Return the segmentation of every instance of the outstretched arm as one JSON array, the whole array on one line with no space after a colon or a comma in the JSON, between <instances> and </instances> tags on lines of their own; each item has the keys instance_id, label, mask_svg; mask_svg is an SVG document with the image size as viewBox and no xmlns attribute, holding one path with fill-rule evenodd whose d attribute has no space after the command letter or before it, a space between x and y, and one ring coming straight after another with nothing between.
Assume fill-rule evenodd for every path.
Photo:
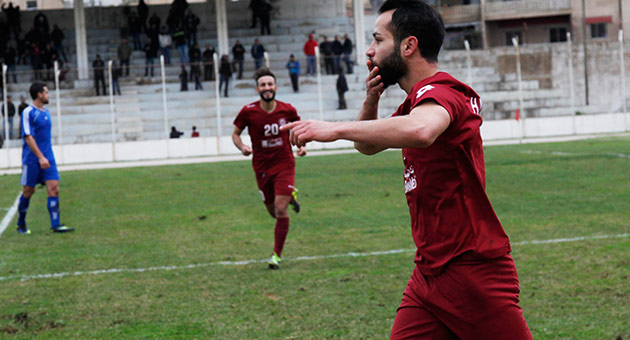
<instances>
[{"instance_id":1,"label":"outstretched arm","mask_svg":"<svg viewBox=\"0 0 630 340\"><path fill-rule=\"evenodd\" d=\"M450 116L444 108L436 103L429 101L414 108L409 115L376 120L347 122L299 121L282 126L281 130L291 129L290 142L295 145L302 146L311 141L329 142L341 139L351 140L360 145L369 145L369 149L356 148L361 152L370 155L388 148L424 148L430 146L446 129L450 123Z\"/></svg>"},{"instance_id":2,"label":"outstretched arm","mask_svg":"<svg viewBox=\"0 0 630 340\"><path fill-rule=\"evenodd\" d=\"M235 127L232 135L232 139L234 144L241 152L244 156L249 156L252 152L252 150L250 146L246 145L242 142L241 135L241 134L243 130L238 127Z\"/></svg>"}]
</instances>

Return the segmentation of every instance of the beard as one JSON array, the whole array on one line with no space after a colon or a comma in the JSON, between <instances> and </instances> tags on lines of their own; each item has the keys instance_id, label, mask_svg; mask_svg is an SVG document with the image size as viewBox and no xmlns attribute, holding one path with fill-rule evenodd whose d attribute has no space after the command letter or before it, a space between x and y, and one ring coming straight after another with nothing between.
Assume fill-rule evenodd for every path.
<instances>
[{"instance_id":1,"label":"beard","mask_svg":"<svg viewBox=\"0 0 630 340\"><path fill-rule=\"evenodd\" d=\"M385 88L397 83L399 79L407 74L408 68L399 52L400 44L394 48L391 54L384 58L382 62L374 65L379 67L379 72L377 73L381 76L381 80Z\"/></svg>"},{"instance_id":2,"label":"beard","mask_svg":"<svg viewBox=\"0 0 630 340\"><path fill-rule=\"evenodd\" d=\"M262 100L268 103L273 101L275 98L276 92L272 90L268 90L266 91L260 92L259 95ZM271 93L273 95L269 98L265 97L266 92L267 93Z\"/></svg>"}]
</instances>

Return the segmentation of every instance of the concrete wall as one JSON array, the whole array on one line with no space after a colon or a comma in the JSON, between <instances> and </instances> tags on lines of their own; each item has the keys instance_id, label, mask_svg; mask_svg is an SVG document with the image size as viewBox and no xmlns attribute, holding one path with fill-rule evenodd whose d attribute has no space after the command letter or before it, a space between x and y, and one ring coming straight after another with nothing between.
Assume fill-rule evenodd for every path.
<instances>
[{"instance_id":1,"label":"concrete wall","mask_svg":"<svg viewBox=\"0 0 630 340\"><path fill-rule=\"evenodd\" d=\"M149 141L117 143L114 147L111 143L91 144L78 144L53 147L58 165L67 164L82 164L102 162L125 161L210 156L214 156L219 154L217 143L220 143L220 155L227 155L240 154L234 146L229 135L218 140L214 137L174 139ZM589 115L543 118L533 118L519 121L507 120L485 121L481 128L481 134L485 141L558 136L624 132L630 130L630 114L612 113L614 114ZM8 149L0 149L0 168L19 168L21 164L21 148ZM332 143L310 143L307 149L314 150L345 148L351 148L353 143L346 141L339 141ZM250 143L248 136L244 136L245 143Z\"/></svg>"}]
</instances>

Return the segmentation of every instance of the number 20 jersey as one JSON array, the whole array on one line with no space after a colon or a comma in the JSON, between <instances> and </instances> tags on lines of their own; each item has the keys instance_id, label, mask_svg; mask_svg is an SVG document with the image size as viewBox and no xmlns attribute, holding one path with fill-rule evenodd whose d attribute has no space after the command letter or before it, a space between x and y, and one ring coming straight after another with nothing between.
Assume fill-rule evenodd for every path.
<instances>
[{"instance_id":1,"label":"number 20 jersey","mask_svg":"<svg viewBox=\"0 0 630 340\"><path fill-rule=\"evenodd\" d=\"M295 167L295 161L289 141L289 131L281 132L279 128L287 123L300 120L296 110L293 106L287 103L276 100L276 107L274 111L270 113L263 110L260 106L260 100L244 106L234 120L234 125L241 129L247 127L252 141L253 157L252 163L255 172L260 173L274 173L282 169Z\"/></svg>"}]
</instances>

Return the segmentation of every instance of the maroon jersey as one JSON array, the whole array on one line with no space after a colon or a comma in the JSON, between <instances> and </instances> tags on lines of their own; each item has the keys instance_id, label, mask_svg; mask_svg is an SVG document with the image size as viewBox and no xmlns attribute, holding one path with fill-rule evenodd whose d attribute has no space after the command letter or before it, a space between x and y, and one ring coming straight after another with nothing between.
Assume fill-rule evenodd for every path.
<instances>
[{"instance_id":1,"label":"maroon jersey","mask_svg":"<svg viewBox=\"0 0 630 340\"><path fill-rule=\"evenodd\" d=\"M451 118L449 127L428 148L403 148L402 153L405 167L404 176L404 185L411 218L412 233L417 249L415 261L420 271L426 275L437 275L452 258L465 253L472 258L495 258L511 251L509 240L498 219L485 192L485 169L482 142L480 134L481 116L481 100L476 92L447 73L441 72L416 83L403 103L392 116L401 116L409 114L413 108L427 101L435 101L447 110Z\"/></svg>"},{"instance_id":2,"label":"maroon jersey","mask_svg":"<svg viewBox=\"0 0 630 340\"><path fill-rule=\"evenodd\" d=\"M252 163L255 172L260 173L274 173L282 169L295 167L295 161L289 141L289 131L281 132L280 127L290 122L300 120L296 110L292 105L276 100L276 107L274 111L270 113L263 110L260 106L260 101L253 102L243 107L237 116L234 121L234 125L241 129L247 127L252 141L253 157Z\"/></svg>"}]
</instances>

